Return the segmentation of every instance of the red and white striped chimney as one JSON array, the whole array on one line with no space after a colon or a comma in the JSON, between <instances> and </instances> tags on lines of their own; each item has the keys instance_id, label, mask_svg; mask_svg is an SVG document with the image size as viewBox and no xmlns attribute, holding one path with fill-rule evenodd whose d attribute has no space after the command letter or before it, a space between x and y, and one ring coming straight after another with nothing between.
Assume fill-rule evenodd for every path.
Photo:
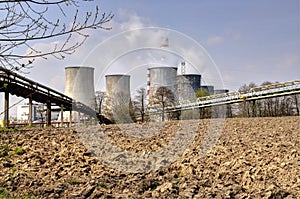
<instances>
[{"instance_id":1,"label":"red and white striped chimney","mask_svg":"<svg viewBox=\"0 0 300 199\"><path fill-rule=\"evenodd\" d=\"M162 42L160 46L160 48L168 48L169 46L169 42L168 37L164 37Z\"/></svg>"}]
</instances>

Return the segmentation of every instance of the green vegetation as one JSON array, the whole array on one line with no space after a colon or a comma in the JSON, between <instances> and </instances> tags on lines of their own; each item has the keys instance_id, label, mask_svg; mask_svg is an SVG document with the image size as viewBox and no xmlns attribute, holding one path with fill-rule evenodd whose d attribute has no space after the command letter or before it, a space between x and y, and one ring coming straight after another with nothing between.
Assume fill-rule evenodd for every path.
<instances>
[{"instance_id":1,"label":"green vegetation","mask_svg":"<svg viewBox=\"0 0 300 199\"><path fill-rule=\"evenodd\" d=\"M13 197L9 196L9 192L3 187L1 188L0 189L0 199L21 199L19 198L28 199L32 199L37 198L32 194L27 194L22 197Z\"/></svg>"},{"instance_id":2,"label":"green vegetation","mask_svg":"<svg viewBox=\"0 0 300 199\"><path fill-rule=\"evenodd\" d=\"M26 125L28 126L24 126L19 129L23 130L30 129L35 129L39 127L35 126L32 126Z\"/></svg>"},{"instance_id":3,"label":"green vegetation","mask_svg":"<svg viewBox=\"0 0 300 199\"><path fill-rule=\"evenodd\" d=\"M20 155L24 154L24 153L23 149L18 147L19 148L17 148L14 150L15 154Z\"/></svg>"},{"instance_id":4,"label":"green vegetation","mask_svg":"<svg viewBox=\"0 0 300 199\"><path fill-rule=\"evenodd\" d=\"M106 186L105 182L100 182L99 181L98 186L101 187L105 188Z\"/></svg>"},{"instance_id":5,"label":"green vegetation","mask_svg":"<svg viewBox=\"0 0 300 199\"><path fill-rule=\"evenodd\" d=\"M0 131L17 131L20 130L16 127L0 127Z\"/></svg>"},{"instance_id":6,"label":"green vegetation","mask_svg":"<svg viewBox=\"0 0 300 199\"><path fill-rule=\"evenodd\" d=\"M17 170L17 168L13 167L11 170L11 175L14 175Z\"/></svg>"},{"instance_id":7,"label":"green vegetation","mask_svg":"<svg viewBox=\"0 0 300 199\"><path fill-rule=\"evenodd\" d=\"M208 90L202 89L198 89L195 93L195 94L197 98L202 97L210 96L210 94Z\"/></svg>"},{"instance_id":8,"label":"green vegetation","mask_svg":"<svg viewBox=\"0 0 300 199\"><path fill-rule=\"evenodd\" d=\"M5 150L7 153L10 149L10 147L6 145L7 146L2 146L1 148Z\"/></svg>"},{"instance_id":9,"label":"green vegetation","mask_svg":"<svg viewBox=\"0 0 300 199\"><path fill-rule=\"evenodd\" d=\"M8 191L4 188L2 187L0 190L0 199L5 198L9 197L8 196Z\"/></svg>"},{"instance_id":10,"label":"green vegetation","mask_svg":"<svg viewBox=\"0 0 300 199\"><path fill-rule=\"evenodd\" d=\"M72 179L68 182L73 185L78 184L81 182L77 179L75 178Z\"/></svg>"},{"instance_id":11,"label":"green vegetation","mask_svg":"<svg viewBox=\"0 0 300 199\"><path fill-rule=\"evenodd\" d=\"M32 199L37 198L32 194L27 194L22 198L25 199Z\"/></svg>"},{"instance_id":12,"label":"green vegetation","mask_svg":"<svg viewBox=\"0 0 300 199\"><path fill-rule=\"evenodd\" d=\"M8 178L10 181L14 181L14 175L17 170L18 169L14 167L11 169L11 173L10 171Z\"/></svg>"}]
</instances>

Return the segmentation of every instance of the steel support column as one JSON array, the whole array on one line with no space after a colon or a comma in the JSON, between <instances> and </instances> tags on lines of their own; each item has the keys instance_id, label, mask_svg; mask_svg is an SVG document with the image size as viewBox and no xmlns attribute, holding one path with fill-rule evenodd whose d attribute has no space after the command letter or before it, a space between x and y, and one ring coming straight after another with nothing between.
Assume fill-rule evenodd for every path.
<instances>
[{"instance_id":1,"label":"steel support column","mask_svg":"<svg viewBox=\"0 0 300 199\"><path fill-rule=\"evenodd\" d=\"M32 126L32 97L30 94L29 99L29 109L28 122L29 126Z\"/></svg>"},{"instance_id":2,"label":"steel support column","mask_svg":"<svg viewBox=\"0 0 300 199\"><path fill-rule=\"evenodd\" d=\"M47 109L46 118L47 116L46 121L46 125L49 126L51 125L51 102L47 102Z\"/></svg>"},{"instance_id":3,"label":"steel support column","mask_svg":"<svg viewBox=\"0 0 300 199\"><path fill-rule=\"evenodd\" d=\"M70 112L69 123L69 127L73 126L72 125L72 110L70 108Z\"/></svg>"},{"instance_id":4,"label":"steel support column","mask_svg":"<svg viewBox=\"0 0 300 199\"><path fill-rule=\"evenodd\" d=\"M60 110L61 119L60 124L61 122L61 127L63 127L63 123L64 119L63 116L63 112L64 108L62 104L61 106L61 112Z\"/></svg>"},{"instance_id":5,"label":"steel support column","mask_svg":"<svg viewBox=\"0 0 300 199\"><path fill-rule=\"evenodd\" d=\"M8 127L9 125L9 93L6 89L5 93L5 97L4 95L5 100L4 105L4 127Z\"/></svg>"}]
</instances>

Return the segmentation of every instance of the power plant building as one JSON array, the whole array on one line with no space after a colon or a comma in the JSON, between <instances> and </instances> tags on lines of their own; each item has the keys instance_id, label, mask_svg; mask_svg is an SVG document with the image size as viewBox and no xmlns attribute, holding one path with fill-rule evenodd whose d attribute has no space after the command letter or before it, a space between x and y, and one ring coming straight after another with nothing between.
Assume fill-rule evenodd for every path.
<instances>
[{"instance_id":1,"label":"power plant building","mask_svg":"<svg viewBox=\"0 0 300 199\"><path fill-rule=\"evenodd\" d=\"M171 106L178 102L181 104L188 103L195 100L196 98L195 92L199 90L207 91L207 94L211 95L228 92L228 89L222 89L214 90L214 85L201 85L202 76L198 72L189 62L187 62L181 57L169 50L169 40L165 37L160 47L151 53L152 62L148 64L146 82L147 80L147 87L146 91L147 97L146 103L149 110L153 109L164 110L161 106L162 102L154 102L155 100L158 89L162 87L167 89L172 95L172 102L165 107ZM106 94L101 113L110 120L117 123L125 123L132 122L132 112L133 108L131 103L130 76L123 74L109 74L105 76L106 86ZM94 84L94 68L83 66L70 66L65 68L66 76L65 94L73 99L86 105L95 110L96 110L96 102ZM199 116L199 112L195 111L186 111L184 114L183 119L192 119ZM73 121L80 120L80 115L77 113L77 118L72 115ZM164 120L164 113L161 118L154 116L155 120L159 119ZM68 113L64 116L64 118L68 118Z\"/></svg>"},{"instance_id":2,"label":"power plant building","mask_svg":"<svg viewBox=\"0 0 300 199\"><path fill-rule=\"evenodd\" d=\"M227 89L216 89L218 90L214 90L214 94L218 94L227 93L230 91Z\"/></svg>"},{"instance_id":3,"label":"power plant building","mask_svg":"<svg viewBox=\"0 0 300 199\"><path fill-rule=\"evenodd\" d=\"M199 89L207 91L209 95L213 95L214 93L214 86L210 85L203 85L199 87L201 88Z\"/></svg>"},{"instance_id":4,"label":"power plant building","mask_svg":"<svg viewBox=\"0 0 300 199\"><path fill-rule=\"evenodd\" d=\"M178 99L179 103L195 99L195 92L200 89L201 85L201 75L197 74L187 74L183 75L178 75L177 78L177 85Z\"/></svg>"},{"instance_id":5,"label":"power plant building","mask_svg":"<svg viewBox=\"0 0 300 199\"><path fill-rule=\"evenodd\" d=\"M27 122L29 118L29 104L22 104L17 106L17 120L20 122L26 121ZM37 109L38 105L37 104L33 104L32 107L32 120L34 121L38 119Z\"/></svg>"}]
</instances>

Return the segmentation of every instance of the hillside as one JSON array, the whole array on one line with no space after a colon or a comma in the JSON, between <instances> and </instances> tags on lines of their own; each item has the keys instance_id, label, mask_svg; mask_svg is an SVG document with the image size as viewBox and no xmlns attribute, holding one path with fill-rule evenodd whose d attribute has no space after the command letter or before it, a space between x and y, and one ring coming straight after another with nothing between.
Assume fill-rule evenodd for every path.
<instances>
[{"instance_id":1,"label":"hillside","mask_svg":"<svg viewBox=\"0 0 300 199\"><path fill-rule=\"evenodd\" d=\"M294 198L300 197L300 117L283 117L281 118L242 118L226 119L222 132L216 144L206 156L201 156L200 152L203 148L203 139L210 121L206 120L187 121L193 123L198 123L197 134L192 143L176 161L154 171L138 173L132 173L108 167L105 163L93 156L94 152L86 149L75 128L63 129L29 129L14 131L0 131L0 197L49 198L168 198ZM143 125L138 126L133 124L122 127L115 125L101 126L102 130L110 141L124 150L139 153L155 151L167 145L175 135L178 128L177 122L166 122L162 131L158 133L154 130L144 128L144 132L154 132L153 137L140 138L127 135L122 129L138 128L143 129Z\"/></svg>"}]
</instances>

